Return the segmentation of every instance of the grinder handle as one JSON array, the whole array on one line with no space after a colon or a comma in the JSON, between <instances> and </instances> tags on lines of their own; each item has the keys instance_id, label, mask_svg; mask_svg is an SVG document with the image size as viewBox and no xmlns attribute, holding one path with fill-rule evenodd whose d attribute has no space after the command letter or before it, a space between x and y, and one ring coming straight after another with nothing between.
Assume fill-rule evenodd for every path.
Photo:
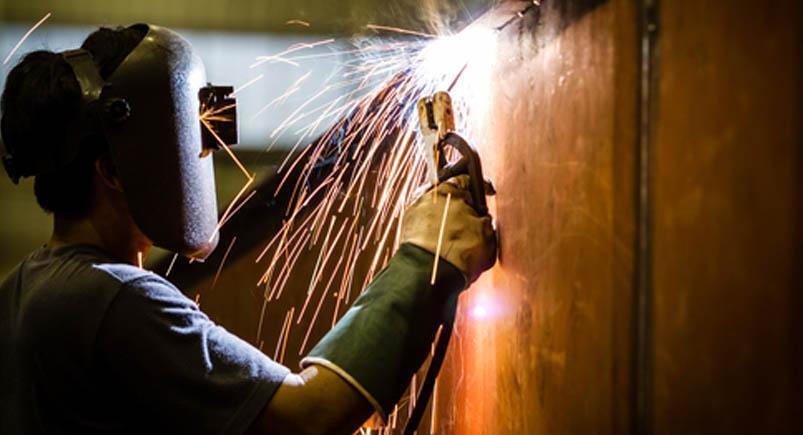
<instances>
[{"instance_id":1,"label":"grinder handle","mask_svg":"<svg viewBox=\"0 0 803 435\"><path fill-rule=\"evenodd\" d=\"M441 140L438 146L442 149L444 145L449 145L455 148L461 156L457 162L444 166L440 167L438 171L438 177L440 182L444 182L458 175L468 174L470 181L470 193L472 197L473 207L481 217L488 214L485 183L481 162L479 155L475 148L469 144L466 140L456 133L450 132Z\"/></svg>"}]
</instances>

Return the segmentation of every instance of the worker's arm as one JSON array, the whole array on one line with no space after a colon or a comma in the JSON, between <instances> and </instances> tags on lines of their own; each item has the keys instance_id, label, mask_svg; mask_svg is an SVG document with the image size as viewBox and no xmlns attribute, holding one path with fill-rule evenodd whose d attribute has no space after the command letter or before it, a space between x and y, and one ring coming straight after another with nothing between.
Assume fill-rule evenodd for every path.
<instances>
[{"instance_id":1,"label":"worker's arm","mask_svg":"<svg viewBox=\"0 0 803 435\"><path fill-rule=\"evenodd\" d=\"M351 434L374 412L368 401L338 375L324 367L312 365L298 374L292 374L288 376L249 430L248 435L286 435Z\"/></svg>"},{"instance_id":2,"label":"worker's arm","mask_svg":"<svg viewBox=\"0 0 803 435\"><path fill-rule=\"evenodd\" d=\"M421 199L408 210L401 245L397 253L336 325L301 362L305 369L300 375L291 375L281 387L254 424L251 433L268 434L351 434L374 410L385 419L403 392L410 379L426 357L439 324L447 310L454 310L457 294L495 261L495 236L488 217L478 217L467 201L466 180L460 179L454 183L440 187L435 198L429 195ZM436 279L432 282L433 268L440 223L447 203L449 207Z\"/></svg>"},{"instance_id":3,"label":"worker's arm","mask_svg":"<svg viewBox=\"0 0 803 435\"><path fill-rule=\"evenodd\" d=\"M124 265L122 272L135 275L123 285L107 312L97 338L93 368L104 386L102 392L110 405L123 413L131 413L124 429L145 433L154 430L167 433L270 434L348 434L372 413L369 403L339 376L322 367L310 366L297 375L214 323L191 301L165 280L150 273Z\"/></svg>"},{"instance_id":4,"label":"worker's arm","mask_svg":"<svg viewBox=\"0 0 803 435\"><path fill-rule=\"evenodd\" d=\"M306 367L300 374L288 376L252 426L249 434L272 435L297 434L352 434L375 410L384 418L403 392L411 377L426 357L438 326L442 311L450 294L455 294L465 287L465 280L459 270L441 259L438 282L433 287L430 282L435 255L416 246L403 244L384 270L374 280L335 326L301 363Z\"/></svg>"},{"instance_id":5,"label":"worker's arm","mask_svg":"<svg viewBox=\"0 0 803 435\"><path fill-rule=\"evenodd\" d=\"M384 417L391 411L426 356L445 309L453 309L456 296L471 280L493 263L495 243L488 219L478 217L463 200L467 193L460 187L443 185L435 201L429 195L407 210L400 249L338 322L301 362L305 370L297 375L210 320L197 305L166 280L154 274L127 265L101 264L94 266L121 281L93 340L93 388L99 388L109 406L126 416L126 429L145 433L157 426L160 432L242 434L247 432L267 434L350 433L374 410ZM431 283L439 227L446 201L444 190L452 194L435 285Z\"/></svg>"}]
</instances>

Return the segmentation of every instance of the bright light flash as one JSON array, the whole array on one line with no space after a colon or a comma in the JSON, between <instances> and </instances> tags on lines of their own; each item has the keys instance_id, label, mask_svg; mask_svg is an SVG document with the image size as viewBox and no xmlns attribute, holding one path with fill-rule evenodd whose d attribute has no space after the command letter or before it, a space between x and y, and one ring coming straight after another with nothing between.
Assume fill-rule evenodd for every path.
<instances>
[{"instance_id":1,"label":"bright light flash","mask_svg":"<svg viewBox=\"0 0 803 435\"><path fill-rule=\"evenodd\" d=\"M265 315L267 301L279 299L293 272L301 264L297 260L305 248L322 250L318 270L335 267L341 284L321 280L318 273L313 273L308 291L309 301L303 301L306 307L316 307L310 319L305 309L288 323L310 322L299 352L304 349L322 304L336 300L328 296L337 291L337 304L350 305L352 292L364 287L388 260L398 243L400 223L405 206L411 201L418 186L424 182L427 162L424 155L416 155L416 146L423 146L417 120L409 120L419 98L448 90L452 97L457 132L475 146L482 155L488 139L489 112L493 106L492 89L499 31L477 23L456 34L410 41L383 43L357 48L358 58L341 76L345 83L356 84L357 89L342 100L342 96L322 106L326 110L320 117L342 119L322 137L281 166L282 179L275 194L285 189L291 196L282 230L273 237L256 260L269 263L258 285L265 287L261 318ZM471 318L494 319L502 310L493 298L481 296L468 305ZM280 54L258 58L258 63L286 60L300 62L311 57L302 55L286 56L312 46L294 45ZM322 182L310 182L318 161L336 159L331 174ZM333 266L328 263L331 252L341 246L349 253ZM307 117L294 114L282 124L286 127L310 121ZM356 267L361 259L370 261L371 266L364 276ZM295 83L285 94L290 95L301 83ZM336 104L343 108L331 112L328 107ZM299 170L295 183L287 181ZM332 233L336 217L339 230ZM332 322L337 319L337 307Z\"/></svg>"},{"instance_id":2,"label":"bright light flash","mask_svg":"<svg viewBox=\"0 0 803 435\"><path fill-rule=\"evenodd\" d=\"M456 110L457 131L466 138L482 153L486 140L485 127L493 104L491 88L498 48L498 32L494 29L479 25L473 25L458 33L430 41L420 54L420 61L415 73L417 82L434 84L432 91L449 90Z\"/></svg>"},{"instance_id":3,"label":"bright light flash","mask_svg":"<svg viewBox=\"0 0 803 435\"><path fill-rule=\"evenodd\" d=\"M468 314L470 318L479 321L492 320L500 317L506 311L501 302L494 294L490 292L489 282L485 281L488 278L483 278L483 283L479 283L479 289L472 290L479 293L471 296L468 302Z\"/></svg>"},{"instance_id":4,"label":"bright light flash","mask_svg":"<svg viewBox=\"0 0 803 435\"><path fill-rule=\"evenodd\" d=\"M479 319L479 320L487 318L488 314L488 310L487 307L481 304L476 304L471 310L471 317L475 319Z\"/></svg>"},{"instance_id":5,"label":"bright light flash","mask_svg":"<svg viewBox=\"0 0 803 435\"><path fill-rule=\"evenodd\" d=\"M473 68L481 64L489 64L494 57L493 54L496 48L497 34L494 30L481 26L471 26L458 33L434 39L421 51L422 61L417 72L424 81L437 82L445 79L449 81L458 75L464 67Z\"/></svg>"}]
</instances>

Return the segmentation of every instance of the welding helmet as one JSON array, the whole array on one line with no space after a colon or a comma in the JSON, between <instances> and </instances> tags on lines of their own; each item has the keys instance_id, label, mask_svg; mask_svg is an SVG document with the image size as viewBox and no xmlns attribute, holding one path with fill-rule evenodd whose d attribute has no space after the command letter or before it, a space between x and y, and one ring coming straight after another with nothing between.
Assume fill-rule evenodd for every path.
<instances>
[{"instance_id":1,"label":"welding helmet","mask_svg":"<svg viewBox=\"0 0 803 435\"><path fill-rule=\"evenodd\" d=\"M107 145L134 220L146 236L158 246L194 258L206 258L218 244L217 211L212 150L237 143L236 112L231 87L207 86L203 63L186 40L171 30L153 25L137 24L146 35L106 80L102 79L89 52L81 49L61 53L72 68L83 94L82 135L93 134L102 136ZM74 150L61 151L61 163L65 164L78 153ZM4 163L12 178L20 177L9 169L15 167L12 152ZM41 169L21 176L37 175L47 168ZM81 144L80 139L71 142Z\"/></svg>"}]
</instances>

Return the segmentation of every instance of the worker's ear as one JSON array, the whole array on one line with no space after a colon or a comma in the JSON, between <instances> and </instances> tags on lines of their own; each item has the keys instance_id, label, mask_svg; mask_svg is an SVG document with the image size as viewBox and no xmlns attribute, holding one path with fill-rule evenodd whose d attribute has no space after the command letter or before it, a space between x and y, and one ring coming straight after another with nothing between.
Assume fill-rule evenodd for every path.
<instances>
[{"instance_id":1,"label":"worker's ear","mask_svg":"<svg viewBox=\"0 0 803 435\"><path fill-rule=\"evenodd\" d=\"M96 173L103 184L108 188L122 193L123 189L122 185L117 175L116 169L108 153L105 153L97 158L94 165Z\"/></svg>"}]
</instances>

